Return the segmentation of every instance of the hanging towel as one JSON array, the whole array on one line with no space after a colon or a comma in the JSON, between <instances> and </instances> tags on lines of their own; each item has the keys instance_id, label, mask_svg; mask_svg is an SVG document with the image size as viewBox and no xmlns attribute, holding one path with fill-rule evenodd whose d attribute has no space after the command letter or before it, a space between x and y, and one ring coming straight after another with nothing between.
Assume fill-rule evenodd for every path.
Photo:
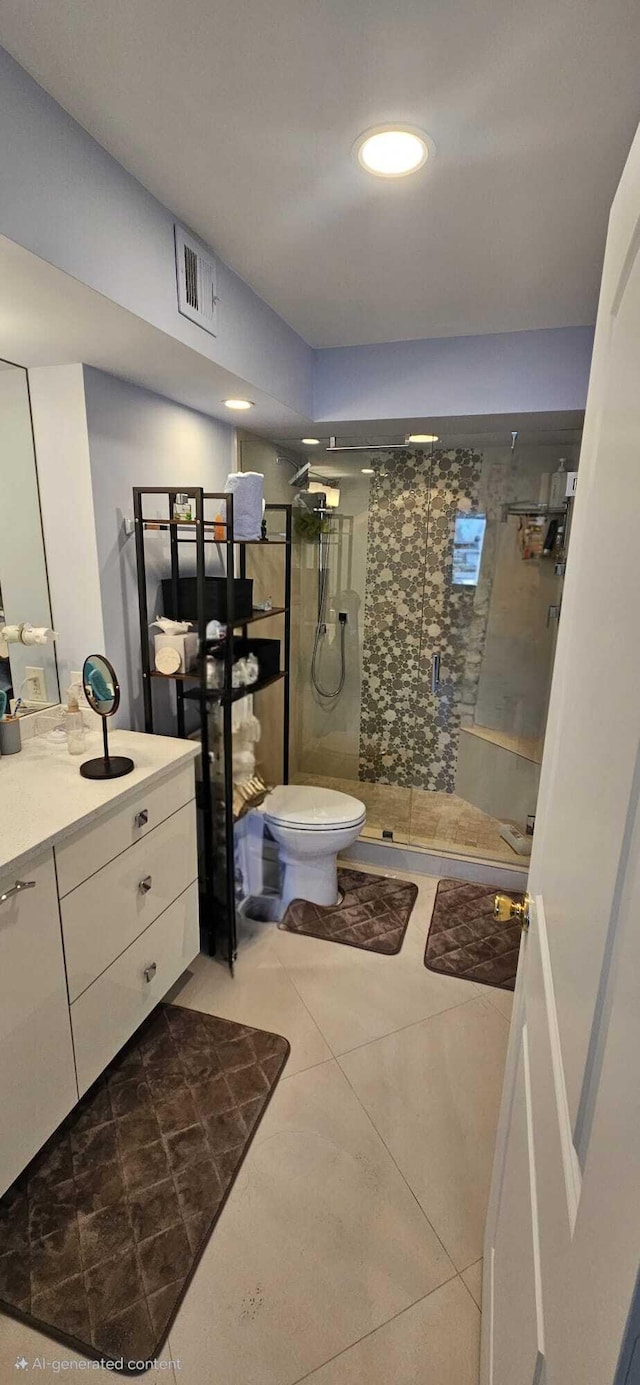
<instances>
[{"instance_id":1,"label":"hanging towel","mask_svg":"<svg viewBox=\"0 0 640 1385\"><path fill-rule=\"evenodd\" d=\"M260 539L263 510L263 497L264 475L253 472L239 472L228 475L224 492L233 494L233 513L234 537L239 540L256 540Z\"/></svg>"}]
</instances>

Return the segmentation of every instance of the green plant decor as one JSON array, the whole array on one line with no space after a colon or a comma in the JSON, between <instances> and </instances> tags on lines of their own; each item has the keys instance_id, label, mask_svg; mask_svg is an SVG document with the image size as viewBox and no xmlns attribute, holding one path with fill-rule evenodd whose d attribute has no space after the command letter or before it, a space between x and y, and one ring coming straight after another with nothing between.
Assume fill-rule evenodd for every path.
<instances>
[{"instance_id":1,"label":"green plant decor","mask_svg":"<svg viewBox=\"0 0 640 1385\"><path fill-rule=\"evenodd\" d=\"M306 542L313 542L322 534L330 532L330 520L321 516L316 512L301 508L294 513L294 525L296 536Z\"/></svg>"}]
</instances>

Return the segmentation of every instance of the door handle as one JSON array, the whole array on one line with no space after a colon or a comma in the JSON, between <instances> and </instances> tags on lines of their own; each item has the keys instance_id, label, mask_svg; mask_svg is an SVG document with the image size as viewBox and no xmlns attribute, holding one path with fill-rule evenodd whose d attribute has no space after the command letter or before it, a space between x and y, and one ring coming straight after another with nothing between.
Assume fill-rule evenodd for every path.
<instances>
[{"instance_id":1,"label":"door handle","mask_svg":"<svg viewBox=\"0 0 640 1385\"><path fill-rule=\"evenodd\" d=\"M28 890L36 887L36 881L25 881L17 880L12 888L0 895L0 905L25 890Z\"/></svg>"},{"instance_id":2,"label":"door handle","mask_svg":"<svg viewBox=\"0 0 640 1385\"><path fill-rule=\"evenodd\" d=\"M140 893L145 895L152 889L152 877L149 875L140 880L138 887Z\"/></svg>"},{"instance_id":3,"label":"door handle","mask_svg":"<svg viewBox=\"0 0 640 1385\"><path fill-rule=\"evenodd\" d=\"M431 692L436 693L440 679L440 673L441 655L438 653L434 653L432 657L431 672Z\"/></svg>"},{"instance_id":4,"label":"door handle","mask_svg":"<svg viewBox=\"0 0 640 1385\"><path fill-rule=\"evenodd\" d=\"M520 921L523 929L528 931L530 919L530 897L527 893L522 902L515 901L508 895L497 893L494 900L494 916L497 921L506 922L516 919Z\"/></svg>"}]
</instances>

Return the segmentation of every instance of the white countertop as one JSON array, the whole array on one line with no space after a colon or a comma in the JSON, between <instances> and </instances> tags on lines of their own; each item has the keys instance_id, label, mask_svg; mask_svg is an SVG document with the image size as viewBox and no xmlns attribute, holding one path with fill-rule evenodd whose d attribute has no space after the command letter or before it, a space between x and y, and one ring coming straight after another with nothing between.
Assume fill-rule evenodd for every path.
<instances>
[{"instance_id":1,"label":"white countertop","mask_svg":"<svg viewBox=\"0 0 640 1385\"><path fill-rule=\"evenodd\" d=\"M0 871L16 868L33 855L69 836L90 822L109 813L114 805L124 803L152 781L161 779L181 765L194 760L201 750L198 742L120 730L111 731L109 745L111 753L129 755L134 761L135 768L129 775L108 781L93 781L80 777L79 766L82 761L102 754L102 733L100 728L87 736L85 753L71 757L65 745L53 745L41 736L27 740L18 754L0 757Z\"/></svg>"}]
</instances>

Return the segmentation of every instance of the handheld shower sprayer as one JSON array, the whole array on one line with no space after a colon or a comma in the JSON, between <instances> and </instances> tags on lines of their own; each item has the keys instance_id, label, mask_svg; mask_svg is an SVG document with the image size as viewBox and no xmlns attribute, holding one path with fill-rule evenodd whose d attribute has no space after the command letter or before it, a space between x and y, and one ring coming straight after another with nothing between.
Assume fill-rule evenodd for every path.
<instances>
[{"instance_id":1,"label":"handheld shower sprayer","mask_svg":"<svg viewBox=\"0 0 640 1385\"><path fill-rule=\"evenodd\" d=\"M339 654L340 664L337 685L327 688L321 683L318 668L323 642L327 634L326 611L329 589L329 534L322 526L318 535L318 598L317 617L311 665L311 676L313 687L320 698L326 701L335 701L343 691L346 678L346 652L345 643L347 616L345 612L339 612L340 650ZM322 491L313 494L315 512L324 520L334 514L334 508L326 505L326 496Z\"/></svg>"}]
</instances>

